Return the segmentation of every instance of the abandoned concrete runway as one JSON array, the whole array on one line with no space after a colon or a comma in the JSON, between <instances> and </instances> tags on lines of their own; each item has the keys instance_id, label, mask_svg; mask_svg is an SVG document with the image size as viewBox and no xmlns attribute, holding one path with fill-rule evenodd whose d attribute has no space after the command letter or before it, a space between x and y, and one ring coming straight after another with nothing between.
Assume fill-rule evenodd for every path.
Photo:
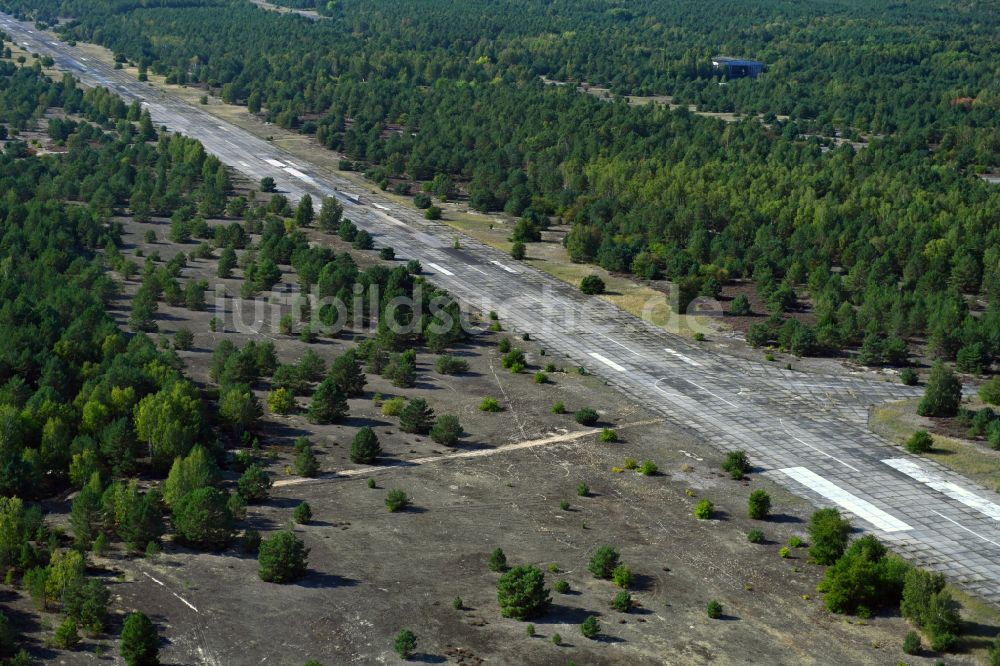
<instances>
[{"instance_id":1,"label":"abandoned concrete runway","mask_svg":"<svg viewBox=\"0 0 1000 666\"><path fill-rule=\"evenodd\" d=\"M992 493L931 461L908 454L867 430L867 407L882 401L918 395L914 388L862 379L795 372L712 353L515 261L500 252L466 236L453 248L454 229L425 219L389 201L352 193L355 186L336 174L311 166L245 131L107 65L78 55L75 49L27 24L0 14L0 26L30 52L53 56L58 68L71 72L87 85L109 87L128 101L140 100L157 123L200 140L207 150L254 181L270 175L293 202L307 192L314 197L337 196L345 204L345 214L373 235L380 246L392 246L403 259L416 259L431 272L431 280L472 306L497 311L505 325L524 332L577 365L584 366L637 401L723 450L744 449L762 473L819 506L835 506L852 516L856 525L877 535L913 563L944 573L954 582L1000 606L1000 506L990 499Z\"/></svg>"}]
</instances>

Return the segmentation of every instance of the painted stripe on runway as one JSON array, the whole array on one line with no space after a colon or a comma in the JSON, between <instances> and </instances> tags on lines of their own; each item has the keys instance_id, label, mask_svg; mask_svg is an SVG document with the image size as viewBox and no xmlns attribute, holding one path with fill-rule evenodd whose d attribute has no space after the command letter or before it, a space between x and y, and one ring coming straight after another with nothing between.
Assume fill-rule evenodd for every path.
<instances>
[{"instance_id":1,"label":"painted stripe on runway","mask_svg":"<svg viewBox=\"0 0 1000 666\"><path fill-rule=\"evenodd\" d=\"M681 378L683 379L697 388L707 393L717 399L735 408L739 407L738 405L718 395L702 385L698 384L691 380L686 378Z\"/></svg>"},{"instance_id":2,"label":"painted stripe on runway","mask_svg":"<svg viewBox=\"0 0 1000 666\"><path fill-rule=\"evenodd\" d=\"M280 168L284 168L285 165L281 162L277 160L270 158L262 158L264 161L272 166Z\"/></svg>"},{"instance_id":3,"label":"painted stripe on runway","mask_svg":"<svg viewBox=\"0 0 1000 666\"><path fill-rule=\"evenodd\" d=\"M504 270L510 273L518 273L518 271L496 260L492 260L491 263L496 265L500 267Z\"/></svg>"},{"instance_id":4,"label":"painted stripe on runway","mask_svg":"<svg viewBox=\"0 0 1000 666\"><path fill-rule=\"evenodd\" d=\"M474 266L468 266L468 268L484 275L488 275L486 272Z\"/></svg>"},{"instance_id":5,"label":"painted stripe on runway","mask_svg":"<svg viewBox=\"0 0 1000 666\"><path fill-rule=\"evenodd\" d=\"M429 261L428 266L437 271L447 276L452 276L455 274L450 271L435 263L430 263Z\"/></svg>"},{"instance_id":6,"label":"painted stripe on runway","mask_svg":"<svg viewBox=\"0 0 1000 666\"><path fill-rule=\"evenodd\" d=\"M981 497L977 494L963 487L944 479L923 467L913 460L906 458L883 459L882 462L910 477L955 500L986 515L994 520L1000 521L1000 506Z\"/></svg>"},{"instance_id":7,"label":"painted stripe on runway","mask_svg":"<svg viewBox=\"0 0 1000 666\"><path fill-rule=\"evenodd\" d=\"M848 468L855 472L860 472L857 468L804 440L794 435L784 423L782 418L779 417L779 423L788 435L800 443Z\"/></svg>"},{"instance_id":8,"label":"painted stripe on runway","mask_svg":"<svg viewBox=\"0 0 1000 666\"><path fill-rule=\"evenodd\" d=\"M390 210L389 208L385 206L378 203L373 202L373 206L384 211L386 211Z\"/></svg>"},{"instance_id":9,"label":"painted stripe on runway","mask_svg":"<svg viewBox=\"0 0 1000 666\"><path fill-rule=\"evenodd\" d=\"M701 364L697 362L685 355L681 353L669 348L665 348L665 351L670 354L695 367L701 367Z\"/></svg>"},{"instance_id":10,"label":"painted stripe on runway","mask_svg":"<svg viewBox=\"0 0 1000 666\"><path fill-rule=\"evenodd\" d=\"M887 533L911 530L911 526L875 506L871 503L847 491L804 467L792 467L779 470L792 479L838 505L842 508Z\"/></svg>"},{"instance_id":11,"label":"painted stripe on runway","mask_svg":"<svg viewBox=\"0 0 1000 666\"><path fill-rule=\"evenodd\" d=\"M294 168L290 167L284 167L284 171L303 181L314 185L316 184L315 180L298 170Z\"/></svg>"},{"instance_id":12,"label":"painted stripe on runway","mask_svg":"<svg viewBox=\"0 0 1000 666\"><path fill-rule=\"evenodd\" d=\"M627 368L625 368L611 360L598 353L594 352L590 352L589 355L599 361L607 365L613 369L620 372L625 372Z\"/></svg>"}]
</instances>

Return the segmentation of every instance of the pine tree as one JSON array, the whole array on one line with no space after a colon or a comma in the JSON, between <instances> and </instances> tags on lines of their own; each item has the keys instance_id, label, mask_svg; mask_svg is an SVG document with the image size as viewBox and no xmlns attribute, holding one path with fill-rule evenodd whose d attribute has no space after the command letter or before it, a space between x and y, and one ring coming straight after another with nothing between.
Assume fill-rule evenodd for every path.
<instances>
[{"instance_id":1,"label":"pine tree","mask_svg":"<svg viewBox=\"0 0 1000 666\"><path fill-rule=\"evenodd\" d=\"M333 423L347 416L348 412L347 397L335 381L328 376L317 388L313 395L308 414L308 420L315 424L328 424Z\"/></svg>"},{"instance_id":2,"label":"pine tree","mask_svg":"<svg viewBox=\"0 0 1000 666\"><path fill-rule=\"evenodd\" d=\"M121 635L121 653L123 658L128 666L159 666L159 639L157 631L150 619L142 612L133 612L126 617Z\"/></svg>"},{"instance_id":3,"label":"pine tree","mask_svg":"<svg viewBox=\"0 0 1000 666\"><path fill-rule=\"evenodd\" d=\"M374 463L377 458L381 453L381 449L375 432L369 427L365 426L358 430L353 440L350 455L352 462L369 465Z\"/></svg>"},{"instance_id":4,"label":"pine tree","mask_svg":"<svg viewBox=\"0 0 1000 666\"><path fill-rule=\"evenodd\" d=\"M928 378L925 393L918 406L917 411L919 415L940 417L947 416L953 416L957 413L962 393L962 384L952 371L938 360L934 365Z\"/></svg>"},{"instance_id":5,"label":"pine tree","mask_svg":"<svg viewBox=\"0 0 1000 666\"><path fill-rule=\"evenodd\" d=\"M418 434L426 434L432 427L434 412L427 404L423 398L418 398L410 401L400 414L400 429L404 432Z\"/></svg>"}]
</instances>

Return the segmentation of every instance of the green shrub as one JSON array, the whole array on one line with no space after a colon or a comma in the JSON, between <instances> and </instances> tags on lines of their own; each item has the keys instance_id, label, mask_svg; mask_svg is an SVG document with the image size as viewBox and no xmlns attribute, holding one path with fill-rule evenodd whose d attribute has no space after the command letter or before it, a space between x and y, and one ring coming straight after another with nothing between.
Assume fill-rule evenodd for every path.
<instances>
[{"instance_id":1,"label":"green shrub","mask_svg":"<svg viewBox=\"0 0 1000 666\"><path fill-rule=\"evenodd\" d=\"M54 640L57 646L63 649L72 650L80 643L80 639L77 622L71 618L66 618L57 629L54 636Z\"/></svg>"},{"instance_id":2,"label":"green shrub","mask_svg":"<svg viewBox=\"0 0 1000 666\"><path fill-rule=\"evenodd\" d=\"M589 407L584 407L577 411L574 416L576 421L580 424L586 426L591 426L597 423L599 419L599 415L597 411Z\"/></svg>"},{"instance_id":3,"label":"green shrub","mask_svg":"<svg viewBox=\"0 0 1000 666\"><path fill-rule=\"evenodd\" d=\"M637 469L637 473L647 476L652 476L657 474L658 470L658 466L652 461L646 459Z\"/></svg>"},{"instance_id":4,"label":"green shrub","mask_svg":"<svg viewBox=\"0 0 1000 666\"><path fill-rule=\"evenodd\" d=\"M900 372L900 379L901 383L907 386L916 386L919 380L919 375L913 368L907 367Z\"/></svg>"},{"instance_id":5,"label":"green shrub","mask_svg":"<svg viewBox=\"0 0 1000 666\"><path fill-rule=\"evenodd\" d=\"M978 395L983 402L994 405L1000 405L1000 374L992 378L981 386L978 391Z\"/></svg>"},{"instance_id":6,"label":"green shrub","mask_svg":"<svg viewBox=\"0 0 1000 666\"><path fill-rule=\"evenodd\" d=\"M627 612L632 609L633 601L629 592L625 590L622 590L617 593L612 602L612 607L621 612Z\"/></svg>"},{"instance_id":7,"label":"green shrub","mask_svg":"<svg viewBox=\"0 0 1000 666\"><path fill-rule=\"evenodd\" d=\"M594 639L600 632L600 624L598 620L595 616L589 616L581 623L580 628L581 633L585 638Z\"/></svg>"},{"instance_id":8,"label":"green shrub","mask_svg":"<svg viewBox=\"0 0 1000 666\"><path fill-rule=\"evenodd\" d=\"M556 402L551 409L552 414L563 414L567 411L563 402Z\"/></svg>"},{"instance_id":9,"label":"green shrub","mask_svg":"<svg viewBox=\"0 0 1000 666\"><path fill-rule=\"evenodd\" d=\"M599 441L606 443L612 443L618 441L618 437L616 432L613 429L605 427L601 432L599 436Z\"/></svg>"},{"instance_id":10,"label":"green shrub","mask_svg":"<svg viewBox=\"0 0 1000 666\"><path fill-rule=\"evenodd\" d=\"M845 552L851 527L849 521L843 518L836 508L827 508L813 512L807 529L811 545L809 552L810 559L818 564L825 565L831 565Z\"/></svg>"},{"instance_id":11,"label":"green shrub","mask_svg":"<svg viewBox=\"0 0 1000 666\"><path fill-rule=\"evenodd\" d=\"M464 604L462 598L458 596L456 596L453 601L452 604L453 609L458 610L463 610Z\"/></svg>"},{"instance_id":12,"label":"green shrub","mask_svg":"<svg viewBox=\"0 0 1000 666\"><path fill-rule=\"evenodd\" d=\"M406 406L406 400L401 397L396 397L383 401L381 408L381 412L383 416L398 416Z\"/></svg>"},{"instance_id":13,"label":"green shrub","mask_svg":"<svg viewBox=\"0 0 1000 666\"><path fill-rule=\"evenodd\" d=\"M632 582L632 576L630 568L625 564L619 564L612 572L612 580L615 585L621 588L625 589L629 588Z\"/></svg>"},{"instance_id":14,"label":"green shrub","mask_svg":"<svg viewBox=\"0 0 1000 666\"><path fill-rule=\"evenodd\" d=\"M580 289L584 294L593 295L603 294L606 288L603 280L598 275L588 275L583 278L580 283Z\"/></svg>"},{"instance_id":15,"label":"green shrub","mask_svg":"<svg viewBox=\"0 0 1000 666\"><path fill-rule=\"evenodd\" d=\"M767 518L769 514L771 506L771 499L767 492L761 489L756 489L750 495L748 499L748 514L750 518L758 520L763 520Z\"/></svg>"},{"instance_id":16,"label":"green shrub","mask_svg":"<svg viewBox=\"0 0 1000 666\"><path fill-rule=\"evenodd\" d=\"M307 568L307 558L309 551L299 539L290 531L282 531L277 533L271 538L261 542L258 553L259 573L260 578L266 582L283 583L291 582L303 576Z\"/></svg>"},{"instance_id":17,"label":"green shrub","mask_svg":"<svg viewBox=\"0 0 1000 666\"><path fill-rule=\"evenodd\" d=\"M402 510L410 504L410 499L404 491L399 489L388 490L385 500L385 505L390 512L397 512Z\"/></svg>"},{"instance_id":18,"label":"green shrub","mask_svg":"<svg viewBox=\"0 0 1000 666\"><path fill-rule=\"evenodd\" d=\"M500 577L497 582L497 596L502 616L520 620L526 620L540 615L550 603L550 595L544 584L544 573L534 565L514 567Z\"/></svg>"},{"instance_id":19,"label":"green shrub","mask_svg":"<svg viewBox=\"0 0 1000 666\"><path fill-rule=\"evenodd\" d=\"M787 547L781 547L779 550L779 556L784 559L790 557L790 549Z\"/></svg>"},{"instance_id":20,"label":"green shrub","mask_svg":"<svg viewBox=\"0 0 1000 666\"><path fill-rule=\"evenodd\" d=\"M938 360L933 367L928 378L924 395L919 404L917 411L919 415L933 417L954 416L957 412L961 400L962 384L950 369Z\"/></svg>"},{"instance_id":21,"label":"green shrub","mask_svg":"<svg viewBox=\"0 0 1000 666\"><path fill-rule=\"evenodd\" d=\"M918 654L921 648L921 639L919 634L914 631L909 631L904 638L902 646L902 651L908 655L914 655Z\"/></svg>"},{"instance_id":22,"label":"green shrub","mask_svg":"<svg viewBox=\"0 0 1000 666\"><path fill-rule=\"evenodd\" d=\"M709 619L717 619L721 617L723 612L723 608L720 602L713 600L709 601L706 608L706 612Z\"/></svg>"},{"instance_id":23,"label":"green shrub","mask_svg":"<svg viewBox=\"0 0 1000 666\"><path fill-rule=\"evenodd\" d=\"M576 488L576 494L581 497L585 497L589 496L590 489L588 485L584 482L580 482Z\"/></svg>"},{"instance_id":24,"label":"green shrub","mask_svg":"<svg viewBox=\"0 0 1000 666\"><path fill-rule=\"evenodd\" d=\"M568 511L570 507L570 503L566 500L561 500L560 503L560 509L564 511Z\"/></svg>"},{"instance_id":25,"label":"green shrub","mask_svg":"<svg viewBox=\"0 0 1000 666\"><path fill-rule=\"evenodd\" d=\"M616 567L618 567L620 558L618 551L609 545L604 545L597 549L590 559L588 565L588 569L596 578L610 579Z\"/></svg>"},{"instance_id":26,"label":"green shrub","mask_svg":"<svg viewBox=\"0 0 1000 666\"><path fill-rule=\"evenodd\" d=\"M497 548L491 552L488 563L489 569L494 572L503 572L507 570L508 566L507 559L503 550L499 548Z\"/></svg>"},{"instance_id":27,"label":"green shrub","mask_svg":"<svg viewBox=\"0 0 1000 666\"><path fill-rule=\"evenodd\" d=\"M545 372L539 371L534 373L533 378L534 383L539 384L543 384L547 383L549 379L548 375Z\"/></svg>"},{"instance_id":28,"label":"green shrub","mask_svg":"<svg viewBox=\"0 0 1000 666\"><path fill-rule=\"evenodd\" d=\"M512 348L512 344L509 338L504 337L499 341L498 346L498 351L502 354L506 354L510 352Z\"/></svg>"},{"instance_id":29,"label":"green shrub","mask_svg":"<svg viewBox=\"0 0 1000 666\"><path fill-rule=\"evenodd\" d=\"M495 413L503 411L503 408L495 398L487 397L482 400L479 406L480 411Z\"/></svg>"},{"instance_id":30,"label":"green shrub","mask_svg":"<svg viewBox=\"0 0 1000 666\"><path fill-rule=\"evenodd\" d=\"M559 579L554 585L554 591L561 594L566 594L570 592L570 585L565 579Z\"/></svg>"},{"instance_id":31,"label":"green shrub","mask_svg":"<svg viewBox=\"0 0 1000 666\"><path fill-rule=\"evenodd\" d=\"M735 480L740 480L752 469L747 455L744 451L738 450L728 452L725 461L723 465L723 469L730 474L731 478Z\"/></svg>"},{"instance_id":32,"label":"green shrub","mask_svg":"<svg viewBox=\"0 0 1000 666\"><path fill-rule=\"evenodd\" d=\"M293 517L294 521L299 524L308 524L312 519L312 512L309 503L304 501L294 508Z\"/></svg>"},{"instance_id":33,"label":"green shrub","mask_svg":"<svg viewBox=\"0 0 1000 666\"><path fill-rule=\"evenodd\" d=\"M526 633L528 637L534 637L536 632L535 625L529 623L526 627Z\"/></svg>"},{"instance_id":34,"label":"green shrub","mask_svg":"<svg viewBox=\"0 0 1000 666\"><path fill-rule=\"evenodd\" d=\"M561 635L558 633L554 633L551 640L554 645L559 646L560 646L562 642Z\"/></svg>"},{"instance_id":35,"label":"green shrub","mask_svg":"<svg viewBox=\"0 0 1000 666\"><path fill-rule=\"evenodd\" d=\"M824 601L830 612L867 614L878 608L894 606L900 602L908 565L898 558L889 556L886 548L872 535L866 535L853 543L836 562L829 567L818 589L825 594Z\"/></svg>"},{"instance_id":36,"label":"green shrub","mask_svg":"<svg viewBox=\"0 0 1000 666\"><path fill-rule=\"evenodd\" d=\"M798 536L794 535L789 538L788 542L788 546L792 548L800 548L803 544L802 539Z\"/></svg>"},{"instance_id":37,"label":"green shrub","mask_svg":"<svg viewBox=\"0 0 1000 666\"><path fill-rule=\"evenodd\" d=\"M693 513L696 518L701 519L710 519L714 510L714 505L709 499L701 499L696 505Z\"/></svg>"},{"instance_id":38,"label":"green shrub","mask_svg":"<svg viewBox=\"0 0 1000 666\"><path fill-rule=\"evenodd\" d=\"M757 528L755 528L748 531L747 538L750 543L759 544L764 543L765 537L763 531Z\"/></svg>"},{"instance_id":39,"label":"green shrub","mask_svg":"<svg viewBox=\"0 0 1000 666\"><path fill-rule=\"evenodd\" d=\"M417 646L417 638L416 634L408 629L403 629L395 637L393 645L394 649L401 658L405 660L409 658Z\"/></svg>"},{"instance_id":40,"label":"green shrub","mask_svg":"<svg viewBox=\"0 0 1000 666\"><path fill-rule=\"evenodd\" d=\"M906 451L916 454L922 454L931 450L934 442L933 437L927 432L923 430L918 430L912 434L905 444Z\"/></svg>"},{"instance_id":41,"label":"green shrub","mask_svg":"<svg viewBox=\"0 0 1000 666\"><path fill-rule=\"evenodd\" d=\"M438 373L448 375L457 375L467 372L469 368L469 364L463 359L451 356L440 356L436 362L436 369Z\"/></svg>"}]
</instances>

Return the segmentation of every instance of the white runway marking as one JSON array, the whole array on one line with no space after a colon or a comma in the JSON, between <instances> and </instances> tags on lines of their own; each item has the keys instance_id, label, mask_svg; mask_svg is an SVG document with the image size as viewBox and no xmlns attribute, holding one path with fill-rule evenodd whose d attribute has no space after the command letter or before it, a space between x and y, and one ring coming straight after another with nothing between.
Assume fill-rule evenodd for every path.
<instances>
[{"instance_id":1,"label":"white runway marking","mask_svg":"<svg viewBox=\"0 0 1000 666\"><path fill-rule=\"evenodd\" d=\"M285 165L281 162L277 160L270 158L262 158L265 162L273 166L280 168L284 168Z\"/></svg>"},{"instance_id":2,"label":"white runway marking","mask_svg":"<svg viewBox=\"0 0 1000 666\"><path fill-rule=\"evenodd\" d=\"M594 352L590 352L589 355L599 361L607 365L613 369L620 372L625 372L627 368L625 368L611 360L598 353Z\"/></svg>"},{"instance_id":3,"label":"white runway marking","mask_svg":"<svg viewBox=\"0 0 1000 666\"><path fill-rule=\"evenodd\" d=\"M435 263L430 263L429 261L428 266L437 271L445 275L449 276L453 276L455 274L450 271L446 269Z\"/></svg>"},{"instance_id":4,"label":"white runway marking","mask_svg":"<svg viewBox=\"0 0 1000 666\"><path fill-rule=\"evenodd\" d=\"M389 208L385 206L378 203L371 204L375 207L384 211L386 211L390 210Z\"/></svg>"},{"instance_id":5,"label":"white runway marking","mask_svg":"<svg viewBox=\"0 0 1000 666\"><path fill-rule=\"evenodd\" d=\"M960 528L979 538L996 546L1000 547L1000 544L968 528L949 517L937 511L932 509L932 512L950 522Z\"/></svg>"},{"instance_id":6,"label":"white runway marking","mask_svg":"<svg viewBox=\"0 0 1000 666\"><path fill-rule=\"evenodd\" d=\"M486 272L474 266L468 266L470 269L478 272L484 275L488 275Z\"/></svg>"},{"instance_id":7,"label":"white runway marking","mask_svg":"<svg viewBox=\"0 0 1000 666\"><path fill-rule=\"evenodd\" d=\"M683 379L697 388L705 392L719 400L733 407L738 408L738 405L725 399L706 388L700 385L689 379Z\"/></svg>"},{"instance_id":8,"label":"white runway marking","mask_svg":"<svg viewBox=\"0 0 1000 666\"><path fill-rule=\"evenodd\" d=\"M598 333L600 335L609 341L618 346L628 351L634 355L640 356L640 354L634 350L603 333Z\"/></svg>"},{"instance_id":9,"label":"white runway marking","mask_svg":"<svg viewBox=\"0 0 1000 666\"><path fill-rule=\"evenodd\" d=\"M384 219L392 224L405 228L408 228L405 223L383 212L379 211L375 211L375 214Z\"/></svg>"},{"instance_id":10,"label":"white runway marking","mask_svg":"<svg viewBox=\"0 0 1000 666\"><path fill-rule=\"evenodd\" d=\"M868 522L882 531L889 533L912 530L911 526L875 506L866 500L858 497L804 467L793 467L780 470L789 477L858 517Z\"/></svg>"},{"instance_id":11,"label":"white runway marking","mask_svg":"<svg viewBox=\"0 0 1000 666\"><path fill-rule=\"evenodd\" d=\"M788 435L798 442L823 455L856 472L860 471L848 463L822 450L798 437L794 436L784 424L783 419L779 418L779 423Z\"/></svg>"},{"instance_id":12,"label":"white runway marking","mask_svg":"<svg viewBox=\"0 0 1000 666\"><path fill-rule=\"evenodd\" d=\"M500 267L504 270L510 273L518 273L518 271L509 267L506 265L496 260L492 260L491 263L496 265Z\"/></svg>"},{"instance_id":13,"label":"white runway marking","mask_svg":"<svg viewBox=\"0 0 1000 666\"><path fill-rule=\"evenodd\" d=\"M313 185L315 185L316 181L310 177L298 170L294 168L290 167L284 167L284 171L303 181Z\"/></svg>"},{"instance_id":14,"label":"white runway marking","mask_svg":"<svg viewBox=\"0 0 1000 666\"><path fill-rule=\"evenodd\" d=\"M923 468L916 462L907 458L894 458L882 460L882 462L910 477L955 500L986 515L994 520L1000 521L1000 506L981 497L975 493L956 484L945 480L933 473Z\"/></svg>"},{"instance_id":15,"label":"white runway marking","mask_svg":"<svg viewBox=\"0 0 1000 666\"><path fill-rule=\"evenodd\" d=\"M701 364L697 362L685 355L674 350L669 348L665 348L665 351L687 363L695 367L701 367Z\"/></svg>"}]
</instances>

